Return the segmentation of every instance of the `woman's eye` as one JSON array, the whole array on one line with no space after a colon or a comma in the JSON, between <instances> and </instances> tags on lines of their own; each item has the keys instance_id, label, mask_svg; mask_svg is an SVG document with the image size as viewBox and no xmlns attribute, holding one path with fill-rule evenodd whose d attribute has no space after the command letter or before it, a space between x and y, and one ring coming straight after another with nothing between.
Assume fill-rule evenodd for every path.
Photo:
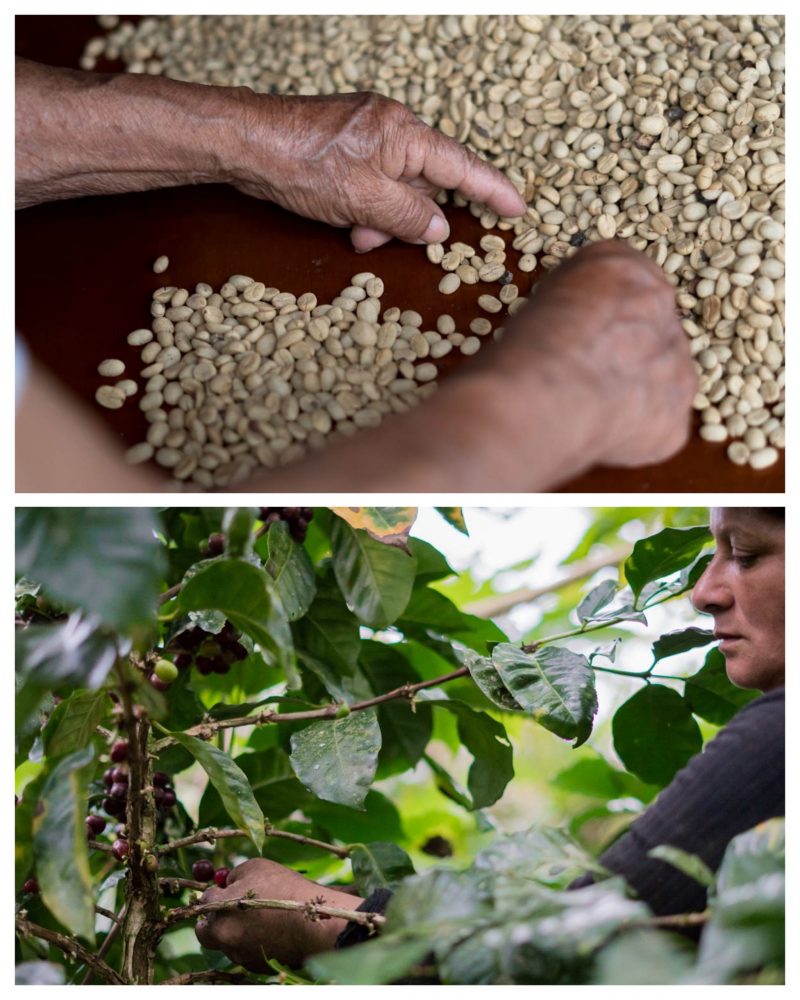
<instances>
[{"instance_id":1,"label":"woman's eye","mask_svg":"<svg viewBox=\"0 0 800 1000\"><path fill-rule=\"evenodd\" d=\"M732 554L734 561L742 568L746 569L754 565L758 558L755 554L739 552L734 551Z\"/></svg>"}]
</instances>

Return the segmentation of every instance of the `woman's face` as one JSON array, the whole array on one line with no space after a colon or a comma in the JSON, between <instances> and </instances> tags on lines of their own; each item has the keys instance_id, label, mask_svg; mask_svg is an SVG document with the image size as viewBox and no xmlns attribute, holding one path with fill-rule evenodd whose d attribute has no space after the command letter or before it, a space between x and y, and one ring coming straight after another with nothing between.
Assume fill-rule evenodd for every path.
<instances>
[{"instance_id":1,"label":"woman's face","mask_svg":"<svg viewBox=\"0 0 800 1000\"><path fill-rule=\"evenodd\" d=\"M698 611L712 615L714 619L714 634L720 641L719 648L725 657L728 677L736 686L766 691L784 684L785 656L785 530L783 522L769 517L752 508L713 508L711 518L711 529L716 542L716 554L693 590L692 600Z\"/></svg>"}]
</instances>

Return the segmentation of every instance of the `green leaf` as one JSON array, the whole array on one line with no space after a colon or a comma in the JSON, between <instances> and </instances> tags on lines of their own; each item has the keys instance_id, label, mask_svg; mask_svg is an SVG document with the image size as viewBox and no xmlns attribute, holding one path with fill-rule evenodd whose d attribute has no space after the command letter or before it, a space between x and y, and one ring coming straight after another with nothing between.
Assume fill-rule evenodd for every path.
<instances>
[{"instance_id":1,"label":"green leaf","mask_svg":"<svg viewBox=\"0 0 800 1000\"><path fill-rule=\"evenodd\" d=\"M446 709L457 716L459 735L464 746L474 759L469 771L467 784L472 800L472 809L483 808L493 804L501 798L508 783L514 777L513 750L503 725L485 713L474 710L464 703L448 699L438 699L431 702L435 707Z\"/></svg>"},{"instance_id":2,"label":"green leaf","mask_svg":"<svg viewBox=\"0 0 800 1000\"><path fill-rule=\"evenodd\" d=\"M436 507L437 512L452 526L464 535L469 536L469 534L464 517L463 508L459 507Z\"/></svg>"},{"instance_id":3,"label":"green leaf","mask_svg":"<svg viewBox=\"0 0 800 1000\"><path fill-rule=\"evenodd\" d=\"M493 649L492 660L505 685L517 702L542 726L564 739L575 739L575 747L585 742L591 732L594 716L598 708L594 674L585 657L562 647L546 646L529 654L508 643L501 643Z\"/></svg>"},{"instance_id":4,"label":"green leaf","mask_svg":"<svg viewBox=\"0 0 800 1000\"><path fill-rule=\"evenodd\" d=\"M649 684L635 694L618 709L613 718L612 725L614 747L625 767L647 783L665 786L674 776L702 747L702 735L688 705L677 692L663 685Z\"/></svg>"},{"instance_id":5,"label":"green leaf","mask_svg":"<svg viewBox=\"0 0 800 1000\"><path fill-rule=\"evenodd\" d=\"M324 831L323 840L337 840L347 843L379 841L396 842L405 838L401 815L393 801L373 788L368 793L364 801L365 812L357 811L347 806L309 797L309 803L303 806L303 811L319 830Z\"/></svg>"},{"instance_id":6,"label":"green leaf","mask_svg":"<svg viewBox=\"0 0 800 1000\"><path fill-rule=\"evenodd\" d=\"M660 845L648 851L648 856L665 862L706 888L713 886L715 882L714 874L701 858L697 856L670 845Z\"/></svg>"},{"instance_id":7,"label":"green leaf","mask_svg":"<svg viewBox=\"0 0 800 1000\"><path fill-rule=\"evenodd\" d=\"M284 818L295 810L303 807L311 798L295 776L291 768L288 755L282 749L275 747L260 752L239 754L233 761L245 776L256 802L268 820L274 822ZM199 821L201 826L218 825L225 822L224 818L226 810L214 785L209 783L201 799L199 810Z\"/></svg>"},{"instance_id":8,"label":"green leaf","mask_svg":"<svg viewBox=\"0 0 800 1000\"><path fill-rule=\"evenodd\" d=\"M25 788L15 810L15 894L19 893L24 883L31 876L34 862L33 843L33 821L42 789L49 774L43 769Z\"/></svg>"},{"instance_id":9,"label":"green leaf","mask_svg":"<svg viewBox=\"0 0 800 1000\"><path fill-rule=\"evenodd\" d=\"M99 629L97 619L85 617L76 611L63 623L40 626L30 626L17 632L15 637L17 669L27 681L42 689L56 688L66 685L96 689L102 684L117 658L117 644L114 637ZM119 651L123 652L127 648L124 644Z\"/></svg>"},{"instance_id":10,"label":"green leaf","mask_svg":"<svg viewBox=\"0 0 800 1000\"><path fill-rule=\"evenodd\" d=\"M85 818L89 773L94 757L93 749L89 747L62 758L45 781L33 821L33 845L36 875L40 885L42 899L55 918L72 933L94 944L94 902L85 828Z\"/></svg>"},{"instance_id":11,"label":"green leaf","mask_svg":"<svg viewBox=\"0 0 800 1000\"><path fill-rule=\"evenodd\" d=\"M222 611L236 628L250 636L266 652L272 655L277 665L284 670L290 688L300 687L300 680L296 668L291 631L278 597L272 590L269 578L264 570L247 562L234 559L219 559L207 563L185 582L177 600L177 613L212 609Z\"/></svg>"},{"instance_id":12,"label":"green leaf","mask_svg":"<svg viewBox=\"0 0 800 1000\"><path fill-rule=\"evenodd\" d=\"M522 707L513 696L503 682L491 658L482 656L471 650L465 650L462 656L462 662L469 669L470 675L475 683L489 700L502 709L508 711L521 711Z\"/></svg>"},{"instance_id":13,"label":"green leaf","mask_svg":"<svg viewBox=\"0 0 800 1000\"><path fill-rule=\"evenodd\" d=\"M76 691L56 707L43 731L43 742L46 755L53 758L82 749L88 746L103 715L108 704L106 692Z\"/></svg>"},{"instance_id":14,"label":"green leaf","mask_svg":"<svg viewBox=\"0 0 800 1000\"><path fill-rule=\"evenodd\" d=\"M291 759L292 767L300 781L320 798L359 809L363 807L364 799L374 778L381 744L381 734L375 709L366 709L339 719L316 722L291 736Z\"/></svg>"},{"instance_id":15,"label":"green leaf","mask_svg":"<svg viewBox=\"0 0 800 1000\"><path fill-rule=\"evenodd\" d=\"M414 874L414 868L409 855L394 843L384 842L367 843L354 846L350 856L354 878L360 894L366 898L377 889L387 889L394 890L404 878Z\"/></svg>"},{"instance_id":16,"label":"green leaf","mask_svg":"<svg viewBox=\"0 0 800 1000\"><path fill-rule=\"evenodd\" d=\"M577 614L581 623L585 623L593 619L598 612L609 604L619 590L619 586L615 580L605 580L593 588L581 601L577 609Z\"/></svg>"},{"instance_id":17,"label":"green leaf","mask_svg":"<svg viewBox=\"0 0 800 1000\"><path fill-rule=\"evenodd\" d=\"M727 676L725 658L717 646L708 652L702 669L686 680L684 688L684 697L692 712L707 721L719 726L725 724L745 705L759 696L760 692L741 689L732 684Z\"/></svg>"},{"instance_id":18,"label":"green leaf","mask_svg":"<svg viewBox=\"0 0 800 1000\"><path fill-rule=\"evenodd\" d=\"M598 985L644 986L676 984L681 982L693 966L693 956L690 943L679 935L646 929L636 929L628 932L613 941L598 953L592 983Z\"/></svg>"},{"instance_id":19,"label":"green leaf","mask_svg":"<svg viewBox=\"0 0 800 1000\"><path fill-rule=\"evenodd\" d=\"M443 869L432 869L405 880L394 895L387 913L386 932L409 931L424 937L429 934L429 948L444 943L452 932L453 927L490 914L489 903L481 889L479 880L472 871L456 872Z\"/></svg>"},{"instance_id":20,"label":"green leaf","mask_svg":"<svg viewBox=\"0 0 800 1000\"><path fill-rule=\"evenodd\" d=\"M692 627L684 629L670 632L659 637L652 645L653 658L653 665L666 658L697 648L705 646L714 641L713 631Z\"/></svg>"},{"instance_id":21,"label":"green leaf","mask_svg":"<svg viewBox=\"0 0 800 1000\"><path fill-rule=\"evenodd\" d=\"M495 623L460 611L455 604L442 594L427 587L415 588L407 607L396 625L402 631L411 636L419 636L425 641L430 639L429 633L448 636L457 640L481 653L485 653L489 642L507 642L507 637Z\"/></svg>"},{"instance_id":22,"label":"green leaf","mask_svg":"<svg viewBox=\"0 0 800 1000\"><path fill-rule=\"evenodd\" d=\"M151 508L83 508L57 506L16 509L16 572L44 585L47 594L69 607L80 607L113 628L123 631L152 620L162 568L161 552L156 537L156 521Z\"/></svg>"},{"instance_id":23,"label":"green leaf","mask_svg":"<svg viewBox=\"0 0 800 1000\"><path fill-rule=\"evenodd\" d=\"M770 964L782 965L785 960L785 826L783 818L775 818L735 837L728 846L717 874L716 888L711 898L712 916L705 929L701 940L697 981L720 983L732 982L738 973L754 971Z\"/></svg>"},{"instance_id":24,"label":"green leaf","mask_svg":"<svg viewBox=\"0 0 800 1000\"><path fill-rule=\"evenodd\" d=\"M411 537L409 541L409 549L412 555L416 560L416 585L425 584L449 577L454 575L454 571L442 553L424 540Z\"/></svg>"},{"instance_id":25,"label":"green leaf","mask_svg":"<svg viewBox=\"0 0 800 1000\"><path fill-rule=\"evenodd\" d=\"M274 588L279 596L290 622L295 621L305 615L312 603L316 590L316 581L313 565L303 546L294 541L285 522L280 521L272 524L266 536L268 555L265 568L272 579Z\"/></svg>"},{"instance_id":26,"label":"green leaf","mask_svg":"<svg viewBox=\"0 0 800 1000\"><path fill-rule=\"evenodd\" d=\"M402 939L378 937L367 941L356 947L322 953L311 957L305 965L315 978L341 984L375 986L390 983L405 976L430 951L430 942L418 938Z\"/></svg>"},{"instance_id":27,"label":"green leaf","mask_svg":"<svg viewBox=\"0 0 800 1000\"><path fill-rule=\"evenodd\" d=\"M437 790L444 796L467 810L471 811L475 808L465 789L450 775L448 771L429 754L425 754L423 758L433 773Z\"/></svg>"},{"instance_id":28,"label":"green leaf","mask_svg":"<svg viewBox=\"0 0 800 1000\"><path fill-rule=\"evenodd\" d=\"M581 759L569 767L559 772L551 781L552 786L561 790L607 801L628 797L634 797L645 803L652 799L657 790L654 786L647 785L631 774L614 768L600 755Z\"/></svg>"},{"instance_id":29,"label":"green leaf","mask_svg":"<svg viewBox=\"0 0 800 1000\"><path fill-rule=\"evenodd\" d=\"M331 540L335 576L346 602L363 623L374 628L383 628L394 622L404 611L409 602L416 572L416 559L404 551L370 538L365 532L356 531L343 521L338 519L333 524Z\"/></svg>"},{"instance_id":30,"label":"green leaf","mask_svg":"<svg viewBox=\"0 0 800 1000\"><path fill-rule=\"evenodd\" d=\"M712 537L707 527L690 527L688 528L666 528L654 535L637 542L630 556L624 564L625 577L637 599L646 584L678 572L694 561Z\"/></svg>"},{"instance_id":31,"label":"green leaf","mask_svg":"<svg viewBox=\"0 0 800 1000\"><path fill-rule=\"evenodd\" d=\"M527 830L499 837L478 853L474 863L474 870L495 876L504 875L526 886L531 880L564 888L579 875L589 871L602 875L606 873L600 864L564 830L548 826L534 826Z\"/></svg>"},{"instance_id":32,"label":"green leaf","mask_svg":"<svg viewBox=\"0 0 800 1000\"><path fill-rule=\"evenodd\" d=\"M174 732L169 734L182 746L190 752L206 773L219 794L226 811L237 827L245 831L260 853L264 842L264 816L255 798L245 773L226 753L191 736L182 733Z\"/></svg>"},{"instance_id":33,"label":"green leaf","mask_svg":"<svg viewBox=\"0 0 800 1000\"><path fill-rule=\"evenodd\" d=\"M318 591L306 615L292 626L297 646L304 649L313 657L346 676L352 677L356 672L361 640L358 621L347 608L339 593L331 588Z\"/></svg>"},{"instance_id":34,"label":"green leaf","mask_svg":"<svg viewBox=\"0 0 800 1000\"><path fill-rule=\"evenodd\" d=\"M254 540L253 533L253 526L257 512L255 508L249 507L230 507L225 510L222 520L222 532L226 537L225 552L228 557L241 558L248 556L252 550Z\"/></svg>"},{"instance_id":35,"label":"green leaf","mask_svg":"<svg viewBox=\"0 0 800 1000\"><path fill-rule=\"evenodd\" d=\"M331 507L330 510L354 529L364 529L374 540L403 549L407 548L408 535L417 515L417 507ZM336 529L336 521L332 529Z\"/></svg>"}]
</instances>

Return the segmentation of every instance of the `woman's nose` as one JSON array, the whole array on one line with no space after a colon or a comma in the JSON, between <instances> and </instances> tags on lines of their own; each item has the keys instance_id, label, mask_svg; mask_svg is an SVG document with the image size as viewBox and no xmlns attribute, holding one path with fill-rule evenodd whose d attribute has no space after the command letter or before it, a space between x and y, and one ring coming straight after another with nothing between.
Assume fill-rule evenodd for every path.
<instances>
[{"instance_id":1,"label":"woman's nose","mask_svg":"<svg viewBox=\"0 0 800 1000\"><path fill-rule=\"evenodd\" d=\"M693 604L697 611L703 613L714 613L715 610L727 607L732 603L732 592L725 575L724 565L719 562L717 555L715 555L697 582L692 591L691 598Z\"/></svg>"}]
</instances>

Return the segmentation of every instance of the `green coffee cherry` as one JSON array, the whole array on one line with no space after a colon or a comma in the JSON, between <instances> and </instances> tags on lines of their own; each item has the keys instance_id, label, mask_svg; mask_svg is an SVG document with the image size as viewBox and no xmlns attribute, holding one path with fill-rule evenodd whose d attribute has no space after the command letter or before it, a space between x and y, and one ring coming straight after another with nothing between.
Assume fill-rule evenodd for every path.
<instances>
[{"instance_id":1,"label":"green coffee cherry","mask_svg":"<svg viewBox=\"0 0 800 1000\"><path fill-rule=\"evenodd\" d=\"M346 717L350 714L350 706L346 703L342 703L335 714L334 718L338 719Z\"/></svg>"},{"instance_id":2,"label":"green coffee cherry","mask_svg":"<svg viewBox=\"0 0 800 1000\"><path fill-rule=\"evenodd\" d=\"M154 670L155 675L162 681L168 683L174 682L177 678L179 674L179 670L171 661L164 659L159 659L155 665Z\"/></svg>"}]
</instances>

